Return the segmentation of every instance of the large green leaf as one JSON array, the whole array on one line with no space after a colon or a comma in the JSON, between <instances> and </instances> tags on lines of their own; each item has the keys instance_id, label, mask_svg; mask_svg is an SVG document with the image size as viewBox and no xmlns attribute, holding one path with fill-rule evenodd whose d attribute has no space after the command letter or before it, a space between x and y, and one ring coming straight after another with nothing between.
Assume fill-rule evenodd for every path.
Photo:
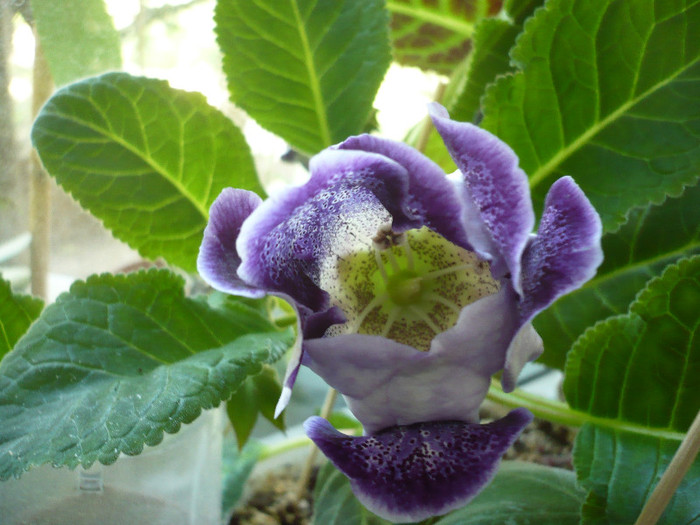
<instances>
[{"instance_id":1,"label":"large green leaf","mask_svg":"<svg viewBox=\"0 0 700 525\"><path fill-rule=\"evenodd\" d=\"M262 193L248 147L241 133L228 118L207 104L203 95L173 89L164 81L130 76L124 73L110 73L71 85L57 92L42 109L32 129L32 139L48 172L91 213L101 219L114 234L148 258L160 258L193 272L210 205L224 187L233 186Z\"/></svg>"},{"instance_id":2,"label":"large green leaf","mask_svg":"<svg viewBox=\"0 0 700 525\"><path fill-rule=\"evenodd\" d=\"M577 341L569 356L565 372L564 393L572 408L592 415L595 422L586 424L578 435L575 448L575 465L579 479L589 493L583 512L585 523L633 523L680 442L680 438L700 409L700 383L696 380L700 373L700 254L668 266L661 276L651 280L633 302L627 314L609 318L588 329ZM700 503L696 497L700 482L700 465L696 465L686 477L661 522L666 524L691 523L700 516Z\"/></svg>"},{"instance_id":3,"label":"large green leaf","mask_svg":"<svg viewBox=\"0 0 700 525\"><path fill-rule=\"evenodd\" d=\"M46 463L74 467L79 464L88 466L97 461L107 464L114 462L120 453L139 454L145 445L156 445L163 439L163 432L176 433L182 424L191 422L205 409L215 406L228 397L248 376L259 372L263 364L278 359L292 341L292 333L277 331L269 321L253 309L243 306L237 310L214 310L203 301L184 297L182 280L168 271L152 271L126 275L99 275L74 283L70 290L47 308L0 365L0 479L17 476L30 467Z\"/></svg>"},{"instance_id":4,"label":"large green leaf","mask_svg":"<svg viewBox=\"0 0 700 525\"><path fill-rule=\"evenodd\" d=\"M121 42L112 20L107 11L104 0L32 0L31 5L42 50L47 60L54 82L60 86L79 79L121 67Z\"/></svg>"},{"instance_id":5,"label":"large green leaf","mask_svg":"<svg viewBox=\"0 0 700 525\"><path fill-rule=\"evenodd\" d=\"M536 318L534 324L545 343L545 352L540 360L550 366L563 369L567 353L577 338L589 326L610 316L625 313L637 293L650 278L660 275L667 264L672 263L682 257L700 253L700 185L687 189L680 198L669 198L662 205L633 210L627 222L618 231L604 235L602 241L605 259L596 276L577 290L560 299Z\"/></svg>"},{"instance_id":6,"label":"large green leaf","mask_svg":"<svg viewBox=\"0 0 700 525\"><path fill-rule=\"evenodd\" d=\"M453 70L468 54L471 48L470 39L474 31L474 24L485 16L497 14L500 8L500 2L492 0L462 0L454 2L435 2L431 0L388 0L385 4L392 15L391 23L394 57L400 63L449 75Z\"/></svg>"},{"instance_id":7,"label":"large green leaf","mask_svg":"<svg viewBox=\"0 0 700 525\"><path fill-rule=\"evenodd\" d=\"M700 2L602 0L595 3L584 0L551 0L528 21L510 56L521 71L501 78L488 89L484 101L483 127L495 133L515 150L525 171L529 174L535 202L540 208L546 192L555 179L566 174L573 175L601 214L606 231L614 230L622 223L629 209L652 202L659 203L668 195L679 195L684 186L695 182L700 172L700 60L700 41L695 34L700 24Z\"/></svg>"},{"instance_id":8,"label":"large green leaf","mask_svg":"<svg viewBox=\"0 0 700 525\"><path fill-rule=\"evenodd\" d=\"M311 154L362 131L370 115L375 94L391 60L388 30L388 15L381 0L335 0L331 2L315 0L264 0L257 2L246 0L218 0L215 18L219 44L224 56L224 67L233 101L245 110L262 126L279 135L296 148Z\"/></svg>"},{"instance_id":9,"label":"large green leaf","mask_svg":"<svg viewBox=\"0 0 700 525\"><path fill-rule=\"evenodd\" d=\"M493 481L469 504L437 521L436 525L485 525L505 523L512 525L578 525L580 518L580 511L585 493L577 487L574 473L565 470L516 461L508 461L502 463Z\"/></svg>"},{"instance_id":10,"label":"large green leaf","mask_svg":"<svg viewBox=\"0 0 700 525\"><path fill-rule=\"evenodd\" d=\"M700 254L668 267L660 277L656 278L640 293L627 314L610 318L589 329L580 337L570 353L565 370L564 392L571 407L611 421L629 422L640 426L668 431L685 432L700 408L700 337Z\"/></svg>"},{"instance_id":11,"label":"large green leaf","mask_svg":"<svg viewBox=\"0 0 700 525\"><path fill-rule=\"evenodd\" d=\"M613 525L634 523L646 501L666 468L679 445L679 441L635 434L587 424L579 431L574 452L574 462L580 484L590 492L582 509L584 525ZM695 461L671 499L657 525L674 525L698 523L700 516L700 461Z\"/></svg>"},{"instance_id":12,"label":"large green leaf","mask_svg":"<svg viewBox=\"0 0 700 525\"><path fill-rule=\"evenodd\" d=\"M20 338L27 330L31 324L39 315L43 307L43 301L38 298L22 295L14 295L11 289L10 283L0 278L0 359L11 350Z\"/></svg>"}]
</instances>

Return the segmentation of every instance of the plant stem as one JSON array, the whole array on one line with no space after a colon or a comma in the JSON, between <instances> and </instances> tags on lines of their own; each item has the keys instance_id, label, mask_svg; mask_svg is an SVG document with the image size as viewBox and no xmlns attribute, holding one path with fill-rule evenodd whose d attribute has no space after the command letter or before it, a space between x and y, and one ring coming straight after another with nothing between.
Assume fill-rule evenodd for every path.
<instances>
[{"instance_id":1,"label":"plant stem","mask_svg":"<svg viewBox=\"0 0 700 525\"><path fill-rule=\"evenodd\" d=\"M700 450L700 410L696 417L662 477L640 513L635 525L654 525L662 515L669 502Z\"/></svg>"},{"instance_id":2,"label":"plant stem","mask_svg":"<svg viewBox=\"0 0 700 525\"><path fill-rule=\"evenodd\" d=\"M573 409L565 403L554 401L518 390L508 393L503 392L499 382L494 380L488 391L487 399L504 406L515 408L522 407L529 409L536 417L568 426L579 427L586 423L594 424L602 427L631 432L659 438L670 439L679 441L683 440L684 434L671 430L649 427L619 420L596 416Z\"/></svg>"},{"instance_id":3,"label":"plant stem","mask_svg":"<svg viewBox=\"0 0 700 525\"><path fill-rule=\"evenodd\" d=\"M297 487L297 497L301 499L306 491L318 450L316 446L312 444L309 451L309 454L302 470ZM321 417L326 418L330 415L337 397L337 391L331 387L327 394L320 412Z\"/></svg>"},{"instance_id":4,"label":"plant stem","mask_svg":"<svg viewBox=\"0 0 700 525\"><path fill-rule=\"evenodd\" d=\"M35 295L46 299L48 288L48 266L50 247L50 228L51 188L49 176L44 170L36 150L32 150L32 175L31 180L32 190L30 204L30 215L32 238L30 249L31 292ZM50 96L53 90L53 83L48 64L42 50L38 35L35 29L35 56L33 70L33 87L32 110L34 118L45 102Z\"/></svg>"},{"instance_id":5,"label":"plant stem","mask_svg":"<svg viewBox=\"0 0 700 525\"><path fill-rule=\"evenodd\" d=\"M420 134L416 142L415 149L422 153L424 152L430 137L430 134L433 128L432 120L430 116L426 116L420 130ZM437 87L433 99L434 101L440 103L445 93L446 85L444 82L440 82Z\"/></svg>"}]
</instances>

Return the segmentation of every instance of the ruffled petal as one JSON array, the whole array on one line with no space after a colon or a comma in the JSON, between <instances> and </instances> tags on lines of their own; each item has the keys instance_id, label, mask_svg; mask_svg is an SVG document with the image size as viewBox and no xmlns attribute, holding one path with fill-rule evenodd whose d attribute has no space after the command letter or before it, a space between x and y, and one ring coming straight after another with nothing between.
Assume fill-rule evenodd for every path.
<instances>
[{"instance_id":1,"label":"ruffled petal","mask_svg":"<svg viewBox=\"0 0 700 525\"><path fill-rule=\"evenodd\" d=\"M335 147L339 149L352 150L359 150L381 154L397 162L407 170L409 179L409 199L408 206L411 216L418 218L419 224L413 227L427 226L453 243L466 249L471 249L464 231L458 219L462 214L461 204L454 187L437 164L406 144L365 134L349 138Z\"/></svg>"},{"instance_id":2,"label":"ruffled petal","mask_svg":"<svg viewBox=\"0 0 700 525\"><path fill-rule=\"evenodd\" d=\"M493 253L492 268L495 277L500 278L510 273L514 289L521 294L520 273L520 261L535 221L526 174L518 166L518 159L512 149L494 135L471 124L450 120L447 111L437 103L431 103L430 110L432 119L452 157L464 177L465 185L465 198L471 201L479 213L481 221L489 233L497 253ZM465 228L480 230L484 227L480 224L472 225L467 224ZM476 246L479 251L490 246Z\"/></svg>"},{"instance_id":3,"label":"ruffled petal","mask_svg":"<svg viewBox=\"0 0 700 525\"><path fill-rule=\"evenodd\" d=\"M238 189L228 188L223 190L211 206L209 221L205 229L197 261L198 272L212 287L222 292L250 297L263 297L265 291L246 282L238 276L237 271L241 263L241 258L236 248L236 242L244 222L262 202L261 198L253 192Z\"/></svg>"},{"instance_id":4,"label":"ruffled petal","mask_svg":"<svg viewBox=\"0 0 700 525\"><path fill-rule=\"evenodd\" d=\"M455 326L434 338L429 352L422 352L412 347L379 336L351 334L305 341L305 364L345 396L351 410L369 434L389 427L427 421L446 420L478 421L478 410L488 390L491 375L503 367L507 348L518 326L517 295L505 287L499 293L482 298L463 309Z\"/></svg>"},{"instance_id":5,"label":"ruffled petal","mask_svg":"<svg viewBox=\"0 0 700 525\"><path fill-rule=\"evenodd\" d=\"M550 189L546 197L544 210L537 234L528 245L523 256L522 280L524 296L521 304L523 320L528 321L559 297L579 287L594 276L603 258L601 243L602 226L599 216L584 194L571 177L566 176L556 181Z\"/></svg>"},{"instance_id":6,"label":"ruffled petal","mask_svg":"<svg viewBox=\"0 0 700 525\"><path fill-rule=\"evenodd\" d=\"M532 415L525 409L519 407L500 420L484 425L452 421L427 423L394 427L374 435L352 437L339 433L324 419L312 416L304 425L307 434L340 471L350 478L352 491L367 508L381 517L396 522L415 522L462 507L476 495L493 477L503 454L510 447L524 427L532 420Z\"/></svg>"},{"instance_id":7,"label":"ruffled petal","mask_svg":"<svg viewBox=\"0 0 700 525\"><path fill-rule=\"evenodd\" d=\"M380 155L357 151L325 150L311 160L311 179L305 185L287 190L283 194L271 197L255 210L242 227L237 246L242 262L238 272L243 279L259 287L286 293L315 312L325 310L330 306L328 297L319 284L325 272L333 271L338 257L342 257L370 243L381 225L395 223L405 224L411 221L404 210L408 185L406 170L393 161Z\"/></svg>"}]
</instances>

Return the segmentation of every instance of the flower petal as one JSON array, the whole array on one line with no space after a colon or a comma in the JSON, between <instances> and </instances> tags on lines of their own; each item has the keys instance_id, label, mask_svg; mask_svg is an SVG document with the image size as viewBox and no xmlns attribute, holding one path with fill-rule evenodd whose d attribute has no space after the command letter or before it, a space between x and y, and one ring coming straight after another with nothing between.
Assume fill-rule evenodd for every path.
<instances>
[{"instance_id":1,"label":"flower petal","mask_svg":"<svg viewBox=\"0 0 700 525\"><path fill-rule=\"evenodd\" d=\"M406 144L365 134L350 138L334 147L346 150L359 150L381 154L397 162L407 170L409 179L409 207L412 215L420 220L420 224L412 227L427 226L450 241L466 249L470 249L464 230L457 219L461 214L461 204L454 187L437 164Z\"/></svg>"},{"instance_id":2,"label":"flower petal","mask_svg":"<svg viewBox=\"0 0 700 525\"><path fill-rule=\"evenodd\" d=\"M492 269L495 277L500 278L510 272L514 288L518 293L522 292L520 282L520 259L535 221L531 202L527 177L518 166L518 158L509 146L490 133L471 124L450 120L447 111L437 103L431 103L430 110L432 119L451 155L464 177L466 198L471 201L479 213L482 224L466 224L466 228L481 231L485 225L498 252L493 254ZM479 251L489 251L490 246L474 246ZM475 243L472 238L468 238L469 243Z\"/></svg>"},{"instance_id":3,"label":"flower petal","mask_svg":"<svg viewBox=\"0 0 700 525\"><path fill-rule=\"evenodd\" d=\"M598 214L572 178L567 176L559 179L551 187L546 198L544 212L536 235L528 244L523 255L522 272L523 297L521 301L521 326L508 350L502 380L503 389L507 392L513 390L518 374L525 363L538 357L542 352L541 340L529 323L535 316L561 296L577 288L594 276L603 258L601 243L602 226ZM539 340L540 351L532 352Z\"/></svg>"},{"instance_id":4,"label":"flower petal","mask_svg":"<svg viewBox=\"0 0 700 525\"><path fill-rule=\"evenodd\" d=\"M314 311L322 311L329 307L328 295L319 286L323 272L334 269L336 259L371 241L381 224L411 222L404 209L408 186L406 170L390 159L376 154L356 151L326 150L311 159L311 179L305 184L268 199L251 215L242 227L237 246L242 262L238 273L244 280L262 288L275 290L287 294Z\"/></svg>"},{"instance_id":5,"label":"flower petal","mask_svg":"<svg viewBox=\"0 0 700 525\"><path fill-rule=\"evenodd\" d=\"M414 522L445 513L465 505L492 479L502 456L515 440L524 427L532 420L532 416L526 409L518 408L500 420L484 425L450 421L417 424L390 428L377 434L360 437L352 437L339 433L324 419L317 417L308 418L304 426L307 434L342 473L349 476L353 492L367 508L381 517L396 522Z\"/></svg>"},{"instance_id":6,"label":"flower petal","mask_svg":"<svg viewBox=\"0 0 700 525\"><path fill-rule=\"evenodd\" d=\"M558 179L551 187L546 197L544 210L536 237L529 243L523 255L523 263L522 280L524 295L522 302L522 315L525 320L529 320L559 297L579 287L594 276L603 258L601 243L602 226L599 216L582 191L569 176Z\"/></svg>"},{"instance_id":7,"label":"flower petal","mask_svg":"<svg viewBox=\"0 0 700 525\"><path fill-rule=\"evenodd\" d=\"M513 291L504 286L499 293L482 298L464 308L454 327L438 335L427 352L377 336L353 334L304 341L305 363L345 397L351 410L369 434L389 427L427 421L444 420L478 421L478 410L488 390L491 375L503 367L508 345L518 326L517 296Z\"/></svg>"},{"instance_id":8,"label":"flower petal","mask_svg":"<svg viewBox=\"0 0 700 525\"><path fill-rule=\"evenodd\" d=\"M262 202L261 198L253 192L237 189L225 188L210 207L210 219L205 229L197 261L198 272L213 288L227 293L252 297L261 297L265 294L264 290L248 284L238 276L237 271L241 263L241 259L236 248L236 241L239 235L243 223Z\"/></svg>"}]
</instances>

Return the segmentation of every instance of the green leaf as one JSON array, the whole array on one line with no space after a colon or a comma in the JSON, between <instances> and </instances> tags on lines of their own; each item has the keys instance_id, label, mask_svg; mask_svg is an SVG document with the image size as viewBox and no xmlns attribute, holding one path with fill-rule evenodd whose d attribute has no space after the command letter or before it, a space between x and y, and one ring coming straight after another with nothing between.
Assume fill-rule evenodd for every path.
<instances>
[{"instance_id":1,"label":"green leaf","mask_svg":"<svg viewBox=\"0 0 700 525\"><path fill-rule=\"evenodd\" d=\"M314 490L314 511L312 525L390 525L391 522L384 520L367 510L356 498L352 492L348 478L335 468L331 463L327 462L319 471Z\"/></svg>"},{"instance_id":2,"label":"green leaf","mask_svg":"<svg viewBox=\"0 0 700 525\"><path fill-rule=\"evenodd\" d=\"M543 0L505 0L503 7L504 11L508 14L515 24L521 25L526 19L532 15L536 8L540 7L544 3Z\"/></svg>"},{"instance_id":3,"label":"green leaf","mask_svg":"<svg viewBox=\"0 0 700 525\"><path fill-rule=\"evenodd\" d=\"M284 0L252 2L248 0L219 0L215 12L216 31L219 44L224 56L224 67L233 101L245 110L262 126L283 138L296 148L311 154L362 131L370 116L373 99L391 60L388 32L388 15L381 0L335 0L331 2L314 0Z\"/></svg>"},{"instance_id":4,"label":"green leaf","mask_svg":"<svg viewBox=\"0 0 700 525\"><path fill-rule=\"evenodd\" d=\"M13 294L9 282L0 278L0 359L8 352L12 349L20 338L27 330L34 320L39 317L44 304L41 299L30 296Z\"/></svg>"},{"instance_id":5,"label":"green leaf","mask_svg":"<svg viewBox=\"0 0 700 525\"><path fill-rule=\"evenodd\" d=\"M700 346L698 339L700 328L700 254L668 267L661 276L652 280L632 304L628 314L610 318L589 329L579 338L570 354L565 371L564 393L571 407L610 421L613 428L616 422L631 423L643 430L648 428L672 432L685 432L700 408Z\"/></svg>"},{"instance_id":6,"label":"green leaf","mask_svg":"<svg viewBox=\"0 0 700 525\"><path fill-rule=\"evenodd\" d=\"M480 101L484 93L486 86L493 82L497 76L512 70L507 52L513 47L516 37L523 28L501 19L483 19L477 26L473 40L473 50L468 60L467 68L465 73L466 81L454 103L450 107L451 118L461 121L477 121L480 115Z\"/></svg>"},{"instance_id":7,"label":"green leaf","mask_svg":"<svg viewBox=\"0 0 700 525\"><path fill-rule=\"evenodd\" d=\"M690 4L669 2L604 0L593 5L587 0L551 0L529 20L510 55L521 71L512 76L502 77L488 89L484 101L483 127L495 133L517 152L521 167L529 174L535 204L541 208L546 192L554 180L566 174L573 176L601 214L606 232L614 230L623 222L629 209L650 203L661 203L667 195L678 196L686 185L693 185L700 172L700 146L698 120L700 113L700 39L695 38L694 28L700 27L700 2Z\"/></svg>"},{"instance_id":8,"label":"green leaf","mask_svg":"<svg viewBox=\"0 0 700 525\"><path fill-rule=\"evenodd\" d=\"M583 507L583 525L634 524L646 501L668 465L679 444L678 441L635 434L586 424L579 432L574 451L574 462L580 484L590 492ZM657 525L672 525L696 523L700 516L700 500L697 496L700 492L700 461L695 461L671 499Z\"/></svg>"},{"instance_id":9,"label":"green leaf","mask_svg":"<svg viewBox=\"0 0 700 525\"><path fill-rule=\"evenodd\" d=\"M700 184L687 189L680 198L668 199L661 205L637 209L632 211L627 222L617 231L603 235L602 243L605 259L596 276L577 290L561 298L536 318L533 324L544 340L545 351L540 361L552 367L563 369L567 353L586 328L610 316L625 313L638 292L650 278L660 275L665 267L683 257L700 253Z\"/></svg>"},{"instance_id":10,"label":"green leaf","mask_svg":"<svg viewBox=\"0 0 700 525\"><path fill-rule=\"evenodd\" d=\"M31 5L40 42L55 84L60 86L79 79L107 71L121 68L121 42L112 20L106 9L104 0L32 0Z\"/></svg>"},{"instance_id":11,"label":"green leaf","mask_svg":"<svg viewBox=\"0 0 700 525\"><path fill-rule=\"evenodd\" d=\"M190 272L196 270L196 259L210 205L225 187L234 186L262 194L249 149L241 133L228 118L207 104L203 95L173 89L164 81L131 76L124 73L110 73L71 85L57 92L42 109L32 129L32 139L48 172L91 213L101 219L115 235L148 258L162 257Z\"/></svg>"},{"instance_id":12,"label":"green leaf","mask_svg":"<svg viewBox=\"0 0 700 525\"><path fill-rule=\"evenodd\" d=\"M276 370L269 366L264 366L259 374L248 378L243 384L232 396L227 403L227 412L236 435L239 449L244 447L260 414L280 430L285 430L284 416L275 419L274 415L276 404L280 396L282 389Z\"/></svg>"},{"instance_id":13,"label":"green leaf","mask_svg":"<svg viewBox=\"0 0 700 525\"><path fill-rule=\"evenodd\" d=\"M474 30L474 24L484 17L497 14L500 9L500 2L492 0L479 0L468 2L436 2L429 0L387 0L386 5L391 14L391 34L393 42L394 57L399 63L450 75L455 67L467 56L472 46L470 40Z\"/></svg>"},{"instance_id":14,"label":"green leaf","mask_svg":"<svg viewBox=\"0 0 700 525\"><path fill-rule=\"evenodd\" d=\"M578 525L580 518L580 511L585 493L577 487L574 473L566 470L516 461L505 461L501 465L493 481L471 502L462 508L437 521L435 525L485 525L501 523L512 525Z\"/></svg>"},{"instance_id":15,"label":"green leaf","mask_svg":"<svg viewBox=\"0 0 700 525\"><path fill-rule=\"evenodd\" d=\"M277 360L293 340L291 331L280 332L274 329L269 321L252 310L242 310L235 314L210 308L205 300L185 298L183 291L183 280L168 271L151 271L126 275L99 275L77 282L53 304L48 307L0 365L0 480L19 475L30 467L46 463L74 467L80 464L88 466L97 461L106 464L114 462L121 453L132 455L140 453L145 445L156 445L163 439L163 432L176 433L182 424L191 422L205 409L216 406L242 384L248 376L259 372L263 364Z\"/></svg>"},{"instance_id":16,"label":"green leaf","mask_svg":"<svg viewBox=\"0 0 700 525\"><path fill-rule=\"evenodd\" d=\"M245 484L248 479L264 448L261 443L254 441L250 441L239 451L234 439L229 433L224 441L222 475L223 481L222 504L222 515L227 516L231 513L243 494Z\"/></svg>"}]
</instances>

